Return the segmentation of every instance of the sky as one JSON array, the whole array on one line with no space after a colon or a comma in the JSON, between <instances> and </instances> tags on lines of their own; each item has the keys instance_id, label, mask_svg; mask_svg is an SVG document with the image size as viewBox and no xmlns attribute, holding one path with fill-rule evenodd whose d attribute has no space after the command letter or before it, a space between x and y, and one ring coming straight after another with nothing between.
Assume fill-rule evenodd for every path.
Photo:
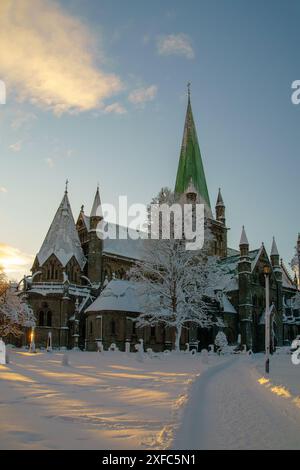
<instances>
[{"instance_id":1,"label":"sky","mask_svg":"<svg viewBox=\"0 0 300 470\"><path fill-rule=\"evenodd\" d=\"M245 226L251 249L259 247L263 241L269 251L274 234L280 254L287 264L292 257L300 225L299 209L299 139L300 107L291 102L291 83L300 79L299 37L300 3L296 0L184 0L147 1L127 0L2 0L0 4L0 78L6 85L6 104L0 104L0 207L1 215L0 238L0 262L12 278L28 273L34 257L40 247L63 195L66 177L69 181L69 196L75 220L82 204L90 211L96 187L99 182L102 201L117 204L119 195L127 195L130 203L148 203L163 185L174 188L187 102L187 82L191 81L191 99L211 201L214 206L219 186L226 206L229 246L238 248L242 224Z\"/></svg>"}]
</instances>

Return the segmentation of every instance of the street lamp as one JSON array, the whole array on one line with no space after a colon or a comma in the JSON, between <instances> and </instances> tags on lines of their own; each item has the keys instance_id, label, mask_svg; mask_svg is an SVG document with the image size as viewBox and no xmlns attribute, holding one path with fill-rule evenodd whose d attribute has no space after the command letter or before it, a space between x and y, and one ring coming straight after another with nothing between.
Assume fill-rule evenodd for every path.
<instances>
[{"instance_id":1,"label":"street lamp","mask_svg":"<svg viewBox=\"0 0 300 470\"><path fill-rule=\"evenodd\" d=\"M265 297L266 301L265 312L265 370L266 374L269 374L270 356L270 297L269 278L271 270L270 266L269 265L265 265L263 270L265 277Z\"/></svg>"},{"instance_id":2,"label":"street lamp","mask_svg":"<svg viewBox=\"0 0 300 470\"><path fill-rule=\"evenodd\" d=\"M30 343L29 352L34 353L36 352L35 345L35 328L33 325L31 330L30 337Z\"/></svg>"}]
</instances>

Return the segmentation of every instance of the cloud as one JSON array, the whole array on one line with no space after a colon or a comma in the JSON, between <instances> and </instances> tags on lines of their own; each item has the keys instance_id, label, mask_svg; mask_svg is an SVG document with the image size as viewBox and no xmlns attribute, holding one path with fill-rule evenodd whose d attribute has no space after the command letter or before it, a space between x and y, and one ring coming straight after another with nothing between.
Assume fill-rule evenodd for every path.
<instances>
[{"instance_id":1,"label":"cloud","mask_svg":"<svg viewBox=\"0 0 300 470\"><path fill-rule=\"evenodd\" d=\"M123 114L127 113L127 111L120 103L116 102L105 107L104 112L107 113Z\"/></svg>"},{"instance_id":2,"label":"cloud","mask_svg":"<svg viewBox=\"0 0 300 470\"><path fill-rule=\"evenodd\" d=\"M25 273L29 271L34 260L34 256L29 254L24 253L20 250L16 248L6 244L0 242L0 266L3 267L5 271L9 277L20 278Z\"/></svg>"},{"instance_id":3,"label":"cloud","mask_svg":"<svg viewBox=\"0 0 300 470\"><path fill-rule=\"evenodd\" d=\"M22 145L22 141L19 141L15 143L10 145L9 148L11 150L15 152L19 152L21 149Z\"/></svg>"},{"instance_id":4,"label":"cloud","mask_svg":"<svg viewBox=\"0 0 300 470\"><path fill-rule=\"evenodd\" d=\"M135 90L134 90L129 94L128 99L130 102L138 106L143 106L145 102L150 101L152 101L155 97L157 93L157 87L156 85L152 85L147 88L139 88Z\"/></svg>"},{"instance_id":5,"label":"cloud","mask_svg":"<svg viewBox=\"0 0 300 470\"><path fill-rule=\"evenodd\" d=\"M8 192L7 188L6 188L2 186L0 186L0 193L7 193Z\"/></svg>"},{"instance_id":6,"label":"cloud","mask_svg":"<svg viewBox=\"0 0 300 470\"><path fill-rule=\"evenodd\" d=\"M195 55L192 45L191 40L188 35L181 33L177 34L173 34L161 36L157 39L157 49L159 54L167 56L168 55L177 55L182 56L188 59L194 59Z\"/></svg>"},{"instance_id":7,"label":"cloud","mask_svg":"<svg viewBox=\"0 0 300 470\"><path fill-rule=\"evenodd\" d=\"M46 158L45 160L49 168L53 168L54 166L54 161L53 159L49 157L50 158Z\"/></svg>"},{"instance_id":8,"label":"cloud","mask_svg":"<svg viewBox=\"0 0 300 470\"><path fill-rule=\"evenodd\" d=\"M117 75L107 73L96 64L96 43L95 38L77 18L72 16L57 3L49 0L0 0L0 54L1 74L9 90L16 91L19 101L29 101L35 105L44 109L51 110L56 114L80 112L102 107L104 100L122 89L121 79Z\"/></svg>"},{"instance_id":9,"label":"cloud","mask_svg":"<svg viewBox=\"0 0 300 470\"><path fill-rule=\"evenodd\" d=\"M37 119L37 116L33 113L29 112L25 112L21 110L18 110L15 115L11 123L11 125L12 129L16 130L23 127L28 127L31 123Z\"/></svg>"}]
</instances>

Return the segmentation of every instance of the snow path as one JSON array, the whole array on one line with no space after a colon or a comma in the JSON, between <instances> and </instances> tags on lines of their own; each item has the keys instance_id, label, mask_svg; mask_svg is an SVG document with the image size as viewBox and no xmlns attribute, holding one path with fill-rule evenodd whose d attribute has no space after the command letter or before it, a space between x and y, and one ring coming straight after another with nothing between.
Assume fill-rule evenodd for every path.
<instances>
[{"instance_id":1,"label":"snow path","mask_svg":"<svg viewBox=\"0 0 300 470\"><path fill-rule=\"evenodd\" d=\"M258 383L258 379L261 377L249 359L244 357L238 358L234 357L221 364L209 368L193 385L189 402L185 410L181 425L177 431L172 447L176 449L300 449L300 409L292 402L276 395Z\"/></svg>"},{"instance_id":2,"label":"snow path","mask_svg":"<svg viewBox=\"0 0 300 470\"><path fill-rule=\"evenodd\" d=\"M0 366L0 449L130 449L163 448L169 447L183 405L187 399L192 382L205 369L199 356L192 358L186 354L162 356L140 362L137 355L114 352L96 353L68 351L70 366L61 365L63 353L55 352L49 354L42 352L35 354L13 349L9 352L10 364Z\"/></svg>"}]
</instances>

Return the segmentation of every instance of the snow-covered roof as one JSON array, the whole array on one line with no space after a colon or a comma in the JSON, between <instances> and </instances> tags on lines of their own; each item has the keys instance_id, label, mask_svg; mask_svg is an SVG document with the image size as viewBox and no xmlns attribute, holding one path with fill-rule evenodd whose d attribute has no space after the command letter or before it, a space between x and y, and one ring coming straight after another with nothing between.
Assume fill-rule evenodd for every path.
<instances>
[{"instance_id":1,"label":"snow-covered roof","mask_svg":"<svg viewBox=\"0 0 300 470\"><path fill-rule=\"evenodd\" d=\"M104 240L103 245L103 253L110 255L125 257L131 259L140 260L144 259L145 254L144 253L145 248L144 247L145 240L140 237L140 233L135 230L127 228L122 226L108 223L108 229L114 230L116 227L117 238L108 238Z\"/></svg>"},{"instance_id":2,"label":"snow-covered roof","mask_svg":"<svg viewBox=\"0 0 300 470\"><path fill-rule=\"evenodd\" d=\"M236 249L228 247L227 250L227 255L228 257L232 256L239 255L240 251Z\"/></svg>"},{"instance_id":3,"label":"snow-covered roof","mask_svg":"<svg viewBox=\"0 0 300 470\"><path fill-rule=\"evenodd\" d=\"M36 256L41 267L53 253L61 263L64 268L73 256L74 256L82 269L86 261L79 239L67 193L67 190L56 213L40 250Z\"/></svg>"},{"instance_id":4,"label":"snow-covered roof","mask_svg":"<svg viewBox=\"0 0 300 470\"><path fill-rule=\"evenodd\" d=\"M116 234L116 236L112 236L104 239L103 242L103 253L110 256L114 256L127 258L131 260L140 260L144 259L144 240L140 236L140 232L133 229L109 222L108 223L104 230L111 234ZM89 231L90 227L90 217L82 213L83 220L88 231Z\"/></svg>"},{"instance_id":5,"label":"snow-covered roof","mask_svg":"<svg viewBox=\"0 0 300 470\"><path fill-rule=\"evenodd\" d=\"M97 298L86 310L86 312L117 311L137 313L140 313L141 311L139 304L138 296L136 290L136 284L132 281L114 279L110 281Z\"/></svg>"},{"instance_id":6,"label":"snow-covered roof","mask_svg":"<svg viewBox=\"0 0 300 470\"><path fill-rule=\"evenodd\" d=\"M224 313L229 313L236 314L237 312L236 310L226 295L227 294L223 294L222 300L223 308Z\"/></svg>"},{"instance_id":7,"label":"snow-covered roof","mask_svg":"<svg viewBox=\"0 0 300 470\"><path fill-rule=\"evenodd\" d=\"M290 274L289 274L287 269L283 262L281 262L282 279L282 283L283 287L290 289L297 290L297 288L291 278Z\"/></svg>"}]
</instances>

